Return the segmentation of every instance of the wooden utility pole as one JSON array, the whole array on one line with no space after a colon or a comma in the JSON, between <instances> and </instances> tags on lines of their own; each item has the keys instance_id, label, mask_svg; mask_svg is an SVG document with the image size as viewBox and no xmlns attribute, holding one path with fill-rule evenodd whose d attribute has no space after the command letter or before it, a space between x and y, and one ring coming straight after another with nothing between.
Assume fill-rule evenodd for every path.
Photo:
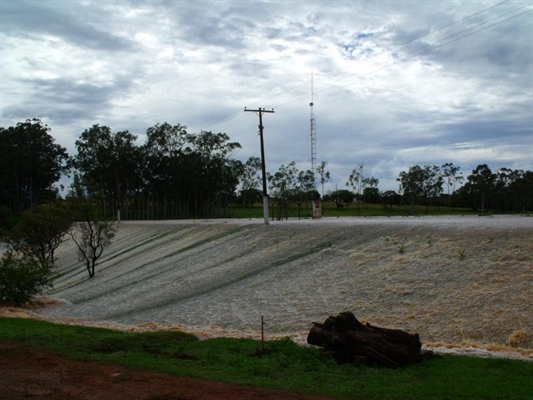
<instances>
[{"instance_id":1,"label":"wooden utility pole","mask_svg":"<svg viewBox=\"0 0 533 400\"><path fill-rule=\"evenodd\" d=\"M256 112L259 117L259 129L261 152L262 171L263 193L263 210L265 226L269 224L268 205L268 199L266 177L266 172L264 148L263 134L262 113L274 113L274 110L268 110L260 108L256 110L250 110L245 107L244 112Z\"/></svg>"}]
</instances>

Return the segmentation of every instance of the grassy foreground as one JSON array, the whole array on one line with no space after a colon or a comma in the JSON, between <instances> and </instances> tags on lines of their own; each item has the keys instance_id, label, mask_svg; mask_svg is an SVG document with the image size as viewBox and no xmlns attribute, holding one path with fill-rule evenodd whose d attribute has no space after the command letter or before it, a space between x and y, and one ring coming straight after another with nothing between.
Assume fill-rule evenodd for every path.
<instances>
[{"instance_id":1,"label":"grassy foreground","mask_svg":"<svg viewBox=\"0 0 533 400\"><path fill-rule=\"evenodd\" d=\"M265 349L269 352L260 357L254 355L260 348L260 342L247 339L213 339L200 341L194 336L178 332L128 333L95 328L61 325L26 319L0 318L0 341L14 343L30 347L57 351L65 357L90 361L110 362L137 369L170 373L178 375L198 377L243 385L278 389L302 394L307 393L319 394L344 399L531 399L533 395L533 363L500 359L482 359L459 356L447 356L439 357L399 370L336 364L319 356L320 349L298 346L288 339L265 342Z\"/></svg>"}]
</instances>

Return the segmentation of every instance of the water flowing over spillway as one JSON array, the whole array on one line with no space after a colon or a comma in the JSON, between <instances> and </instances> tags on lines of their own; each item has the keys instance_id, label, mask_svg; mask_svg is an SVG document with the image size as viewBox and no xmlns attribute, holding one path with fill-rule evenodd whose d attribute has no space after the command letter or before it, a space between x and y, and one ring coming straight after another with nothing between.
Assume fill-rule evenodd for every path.
<instances>
[{"instance_id":1,"label":"water flowing over spillway","mask_svg":"<svg viewBox=\"0 0 533 400\"><path fill-rule=\"evenodd\" d=\"M41 312L44 317L78 318L126 324L141 324L150 322L240 330L260 330L261 315L265 318L267 331L280 334L309 331L312 321L319 321L343 311L351 311L361 320L376 325L419 333L423 341L455 343L468 342L533 348L533 217L387 217L381 218L343 218L312 220L274 221L267 227L259 220L173 221L122 222L116 239L97 265L95 277L90 279L82 263L78 262L74 244L67 241L58 250L57 276L50 296L66 300L67 304L61 307L45 308Z\"/></svg>"}]
</instances>

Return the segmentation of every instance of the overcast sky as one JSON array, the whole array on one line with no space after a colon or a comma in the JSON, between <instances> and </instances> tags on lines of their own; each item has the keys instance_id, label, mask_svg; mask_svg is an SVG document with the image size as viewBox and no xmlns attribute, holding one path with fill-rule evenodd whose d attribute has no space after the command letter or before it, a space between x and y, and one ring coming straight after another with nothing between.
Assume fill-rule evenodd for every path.
<instances>
[{"instance_id":1,"label":"overcast sky","mask_svg":"<svg viewBox=\"0 0 533 400\"><path fill-rule=\"evenodd\" d=\"M264 114L266 164L270 173L294 160L301 171L311 167L310 117L311 81L313 77L318 162L327 160L332 179L325 189L343 188L350 172L362 162L364 176L379 178L381 190L397 189L396 176L413 165L440 165L451 161L467 175L479 164L487 163L492 170L503 167L533 171L533 6L531 1L272 1L150 1L0 0L1 103L0 126L9 127L28 118L40 118L52 128L51 135L73 155L75 139L93 124L107 125L114 131L127 130L138 135L142 145L146 129L160 122L181 123L193 134L202 131L225 132L243 148L232 156L245 161L249 156L260 156L257 114L244 111L244 107L274 109L274 114Z\"/></svg>"}]
</instances>

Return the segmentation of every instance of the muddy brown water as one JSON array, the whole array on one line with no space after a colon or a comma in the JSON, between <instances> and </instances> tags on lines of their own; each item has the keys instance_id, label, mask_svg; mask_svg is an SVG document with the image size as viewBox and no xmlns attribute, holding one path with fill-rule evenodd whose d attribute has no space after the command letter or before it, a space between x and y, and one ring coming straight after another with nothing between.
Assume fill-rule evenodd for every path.
<instances>
[{"instance_id":1,"label":"muddy brown water","mask_svg":"<svg viewBox=\"0 0 533 400\"><path fill-rule=\"evenodd\" d=\"M81 320L127 326L163 327L186 326L199 332L210 330L231 333L258 332L262 315L267 333L272 336L290 336L301 339L315 321L323 322L328 316L351 310L362 322L419 333L423 341L441 345L462 343L477 346L505 346L533 350L533 217L509 217L325 218L318 220L273 221L268 227L259 220L227 220L122 222L115 241L105 253L92 280L78 260L73 243L65 242L58 251L58 266L54 289L48 296L64 300L65 305L41 308L38 312L41 317L54 320Z\"/></svg>"}]
</instances>

